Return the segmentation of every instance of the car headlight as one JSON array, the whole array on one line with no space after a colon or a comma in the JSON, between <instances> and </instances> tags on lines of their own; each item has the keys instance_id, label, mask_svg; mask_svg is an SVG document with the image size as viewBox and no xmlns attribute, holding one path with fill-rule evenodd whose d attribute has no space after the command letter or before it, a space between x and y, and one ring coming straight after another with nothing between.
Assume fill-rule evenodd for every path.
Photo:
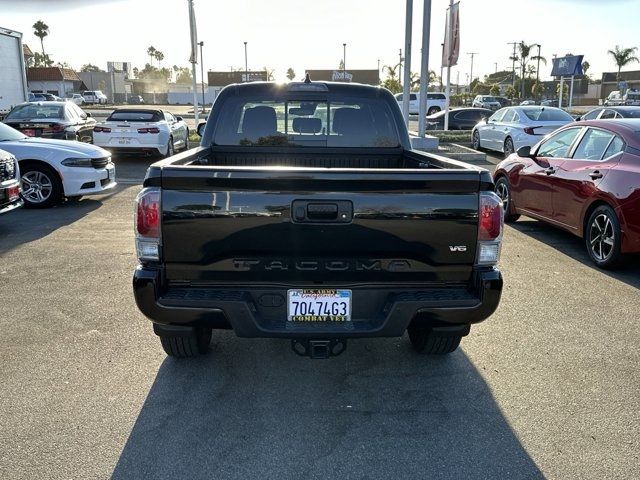
<instances>
[{"instance_id":1,"label":"car headlight","mask_svg":"<svg viewBox=\"0 0 640 480\"><path fill-rule=\"evenodd\" d=\"M79 167L92 168L92 158L69 158L62 161L62 164L68 167Z\"/></svg>"}]
</instances>

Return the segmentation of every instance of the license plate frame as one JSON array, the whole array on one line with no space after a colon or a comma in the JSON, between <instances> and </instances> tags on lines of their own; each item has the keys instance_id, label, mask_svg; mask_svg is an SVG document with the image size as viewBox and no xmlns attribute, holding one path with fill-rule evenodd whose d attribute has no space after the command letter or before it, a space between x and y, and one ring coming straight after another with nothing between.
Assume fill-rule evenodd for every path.
<instances>
[{"instance_id":1,"label":"license plate frame","mask_svg":"<svg viewBox=\"0 0 640 480\"><path fill-rule=\"evenodd\" d=\"M338 322L343 323L352 321L352 291L348 289L325 289L289 289L287 292L287 321L294 323L315 323ZM298 302L297 309L295 303Z\"/></svg>"},{"instance_id":2,"label":"license plate frame","mask_svg":"<svg viewBox=\"0 0 640 480\"><path fill-rule=\"evenodd\" d=\"M22 129L21 132L22 133L27 136L31 137L35 137L37 132L36 133L36 129L32 129L30 128L28 129Z\"/></svg>"}]
</instances>

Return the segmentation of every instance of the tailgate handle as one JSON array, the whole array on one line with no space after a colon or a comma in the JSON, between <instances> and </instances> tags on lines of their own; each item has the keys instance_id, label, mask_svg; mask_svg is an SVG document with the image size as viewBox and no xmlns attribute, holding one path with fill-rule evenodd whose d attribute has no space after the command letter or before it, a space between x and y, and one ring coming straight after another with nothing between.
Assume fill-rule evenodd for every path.
<instances>
[{"instance_id":1,"label":"tailgate handle","mask_svg":"<svg viewBox=\"0 0 640 480\"><path fill-rule=\"evenodd\" d=\"M291 207L292 220L297 223L350 223L353 218L353 205L351 201L345 200L330 201L304 200L294 200Z\"/></svg>"},{"instance_id":2,"label":"tailgate handle","mask_svg":"<svg viewBox=\"0 0 640 480\"><path fill-rule=\"evenodd\" d=\"M338 205L334 203L310 203L307 207L307 218L311 220L333 220L337 219L338 211Z\"/></svg>"}]
</instances>

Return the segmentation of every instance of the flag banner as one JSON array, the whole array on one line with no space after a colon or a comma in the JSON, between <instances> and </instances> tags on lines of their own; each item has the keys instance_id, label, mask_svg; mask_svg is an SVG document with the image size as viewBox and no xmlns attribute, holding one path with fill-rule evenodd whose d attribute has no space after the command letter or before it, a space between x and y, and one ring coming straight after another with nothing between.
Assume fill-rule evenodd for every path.
<instances>
[{"instance_id":1,"label":"flag banner","mask_svg":"<svg viewBox=\"0 0 640 480\"><path fill-rule=\"evenodd\" d=\"M445 34L442 63L442 67L449 67L457 65L459 55L460 37L459 33L460 25L459 2L452 5L447 11L446 17Z\"/></svg>"}]
</instances>

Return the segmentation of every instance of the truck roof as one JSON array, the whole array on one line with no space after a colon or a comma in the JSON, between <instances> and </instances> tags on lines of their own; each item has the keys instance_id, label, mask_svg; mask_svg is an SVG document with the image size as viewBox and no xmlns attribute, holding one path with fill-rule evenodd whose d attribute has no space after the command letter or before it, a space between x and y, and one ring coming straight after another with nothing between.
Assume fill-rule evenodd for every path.
<instances>
[{"instance_id":1,"label":"truck roof","mask_svg":"<svg viewBox=\"0 0 640 480\"><path fill-rule=\"evenodd\" d=\"M346 94L361 97L375 98L380 96L382 92L388 92L390 96L392 94L382 87L356 83L335 82L323 81L298 82L282 83L257 81L259 82L236 83L225 87L222 91L228 94L234 94L239 96L264 95L287 95L292 92L301 93L329 93Z\"/></svg>"}]
</instances>

